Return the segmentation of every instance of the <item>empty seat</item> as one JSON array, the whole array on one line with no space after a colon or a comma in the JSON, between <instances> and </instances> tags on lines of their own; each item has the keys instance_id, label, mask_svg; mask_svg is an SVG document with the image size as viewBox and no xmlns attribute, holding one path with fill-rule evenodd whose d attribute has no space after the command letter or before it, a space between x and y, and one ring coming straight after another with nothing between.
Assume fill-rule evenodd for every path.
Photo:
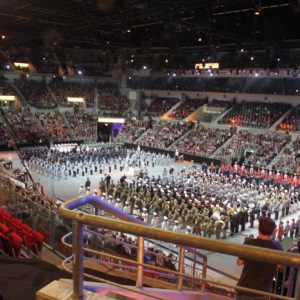
<instances>
[{"instance_id":1,"label":"empty seat","mask_svg":"<svg viewBox=\"0 0 300 300\"><path fill-rule=\"evenodd\" d=\"M41 251L44 240L45 239L43 235L40 233L36 231L33 231L29 232L25 230L23 230L23 236L24 242L27 248L35 254L38 255Z\"/></svg>"},{"instance_id":2,"label":"empty seat","mask_svg":"<svg viewBox=\"0 0 300 300\"><path fill-rule=\"evenodd\" d=\"M39 254L41 252L43 243L45 239L44 235L43 235L40 233L36 231L33 231L32 234L33 238L35 242L36 246L37 247L35 247L37 251L36 253L34 249L31 250L36 254Z\"/></svg>"},{"instance_id":3,"label":"empty seat","mask_svg":"<svg viewBox=\"0 0 300 300\"><path fill-rule=\"evenodd\" d=\"M5 210L2 214L2 220L5 222L8 227L12 226L11 225L11 217L12 217L10 213L6 211Z\"/></svg>"},{"instance_id":4,"label":"empty seat","mask_svg":"<svg viewBox=\"0 0 300 300\"><path fill-rule=\"evenodd\" d=\"M11 226L12 226L14 231L20 235L22 235L22 221L19 219L15 217L12 217L11 222Z\"/></svg>"},{"instance_id":5,"label":"empty seat","mask_svg":"<svg viewBox=\"0 0 300 300\"><path fill-rule=\"evenodd\" d=\"M0 224L0 233L2 233L5 237L6 235L9 231L9 229L5 224L1 223Z\"/></svg>"},{"instance_id":6,"label":"empty seat","mask_svg":"<svg viewBox=\"0 0 300 300\"><path fill-rule=\"evenodd\" d=\"M11 232L8 237L10 242L11 247L14 257L19 257L20 253L21 245L22 247L23 239L22 240L21 236L14 232Z\"/></svg>"},{"instance_id":7,"label":"empty seat","mask_svg":"<svg viewBox=\"0 0 300 300\"><path fill-rule=\"evenodd\" d=\"M21 225L23 234L24 232L29 233L33 232L32 231L32 229L29 225L25 224L23 224Z\"/></svg>"}]
</instances>

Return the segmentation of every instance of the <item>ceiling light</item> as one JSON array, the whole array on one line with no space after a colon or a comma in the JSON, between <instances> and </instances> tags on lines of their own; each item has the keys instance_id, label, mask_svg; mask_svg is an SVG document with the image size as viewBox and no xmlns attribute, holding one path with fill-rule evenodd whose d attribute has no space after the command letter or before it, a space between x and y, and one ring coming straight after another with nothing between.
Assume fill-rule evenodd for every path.
<instances>
[{"instance_id":1,"label":"ceiling light","mask_svg":"<svg viewBox=\"0 0 300 300\"><path fill-rule=\"evenodd\" d=\"M252 55L250 59L251 59L252 62L254 59L254 57Z\"/></svg>"},{"instance_id":2,"label":"ceiling light","mask_svg":"<svg viewBox=\"0 0 300 300\"><path fill-rule=\"evenodd\" d=\"M254 14L255 16L259 16L261 13L261 0L254 0Z\"/></svg>"},{"instance_id":3,"label":"ceiling light","mask_svg":"<svg viewBox=\"0 0 300 300\"><path fill-rule=\"evenodd\" d=\"M143 69L146 70L147 68L146 64L145 66L144 64Z\"/></svg>"},{"instance_id":4,"label":"ceiling light","mask_svg":"<svg viewBox=\"0 0 300 300\"><path fill-rule=\"evenodd\" d=\"M2 39L5 39L7 37L4 35L2 35Z\"/></svg>"}]
</instances>

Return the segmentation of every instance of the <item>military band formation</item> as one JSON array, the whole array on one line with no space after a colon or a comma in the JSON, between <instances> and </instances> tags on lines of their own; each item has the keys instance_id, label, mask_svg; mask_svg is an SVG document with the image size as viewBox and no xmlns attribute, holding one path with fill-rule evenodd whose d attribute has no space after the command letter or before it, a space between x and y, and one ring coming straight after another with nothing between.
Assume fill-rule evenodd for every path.
<instances>
[{"instance_id":1,"label":"military band formation","mask_svg":"<svg viewBox=\"0 0 300 300\"><path fill-rule=\"evenodd\" d=\"M268 216L278 220L300 209L300 197L298 180L297 176L282 174L268 170L255 170L251 167L225 165L219 166L203 164L196 164L186 168L184 164L177 173L171 165L171 159L168 155L145 152L138 149L124 149L122 145L98 144L83 145L71 144L62 144L49 147L28 147L20 150L29 168L47 176L59 179L66 179L79 176L84 177L85 183L80 186L78 193L82 195L89 194L102 197L110 204L156 227L177 232L183 232L218 239L244 232L247 227L253 228L260 216ZM300 217L285 224L280 222L277 239L287 235L297 237L300 226ZM91 183L88 177L99 173L99 190L91 191ZM138 167L142 170L138 177L126 176L125 172L129 167ZM163 166L164 170L161 175L153 176L148 175L148 169L157 166ZM122 173L118 181L114 182L110 176L116 169Z\"/></svg>"}]
</instances>

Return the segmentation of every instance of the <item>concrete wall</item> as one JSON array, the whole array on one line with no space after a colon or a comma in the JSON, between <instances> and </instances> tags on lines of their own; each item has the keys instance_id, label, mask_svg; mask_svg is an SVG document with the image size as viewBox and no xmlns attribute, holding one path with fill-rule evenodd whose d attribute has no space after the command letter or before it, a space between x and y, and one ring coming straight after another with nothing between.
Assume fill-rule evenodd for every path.
<instances>
[{"instance_id":1,"label":"concrete wall","mask_svg":"<svg viewBox=\"0 0 300 300\"><path fill-rule=\"evenodd\" d=\"M146 98L154 95L159 97L163 97L176 98L182 99L184 94L189 97L196 99L196 98L203 99L207 97L210 100L214 99L226 101L231 101L235 98L237 102L245 101L252 102L256 101L267 102L272 102L289 103L293 105L293 106L297 106L300 102L300 96L274 95L257 94L235 93L227 93L205 92L194 92L184 91L186 92L178 91L173 91L151 90L139 90L145 94Z\"/></svg>"}]
</instances>

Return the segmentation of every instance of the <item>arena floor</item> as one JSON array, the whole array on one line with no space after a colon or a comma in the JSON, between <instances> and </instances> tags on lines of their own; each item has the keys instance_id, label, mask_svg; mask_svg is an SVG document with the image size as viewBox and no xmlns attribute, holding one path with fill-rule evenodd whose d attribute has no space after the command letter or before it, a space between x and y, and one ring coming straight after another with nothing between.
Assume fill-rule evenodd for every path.
<instances>
[{"instance_id":1,"label":"arena floor","mask_svg":"<svg viewBox=\"0 0 300 300\"><path fill-rule=\"evenodd\" d=\"M42 175L34 171L30 171L35 181L39 181L44 187L47 195L59 198L66 200L78 196L78 192L80 185L85 183L88 176L91 181L91 190L98 190L99 181L103 175L97 174L86 176L69 177L66 179L58 179ZM202 252L208 256L208 265L233 276L239 279L242 267L236 267L236 257L205 251ZM255 236L257 235L257 221L253 229L246 228L244 234L237 234L232 237L228 236L227 241L239 243L243 243L245 237L251 234ZM155 166L153 167L147 167L150 176L162 175L164 167L168 170L171 166ZM132 179L128 172L128 165L122 173L120 170L113 170L110 174L114 181L119 179L124 173L127 177L127 180ZM215 280L219 280L234 284L237 282L210 270L207 274ZM13 161L14 168L21 167L21 164L19 159L15 152L1 152L0 157L6 159L9 153L13 155L14 160ZM192 164L186 161L177 163L173 162L172 164L175 170L175 174L184 167L188 167ZM284 222L293 218L297 218L299 214L299 211L282 219ZM168 247L169 245L165 243L164 246Z\"/></svg>"}]
</instances>

